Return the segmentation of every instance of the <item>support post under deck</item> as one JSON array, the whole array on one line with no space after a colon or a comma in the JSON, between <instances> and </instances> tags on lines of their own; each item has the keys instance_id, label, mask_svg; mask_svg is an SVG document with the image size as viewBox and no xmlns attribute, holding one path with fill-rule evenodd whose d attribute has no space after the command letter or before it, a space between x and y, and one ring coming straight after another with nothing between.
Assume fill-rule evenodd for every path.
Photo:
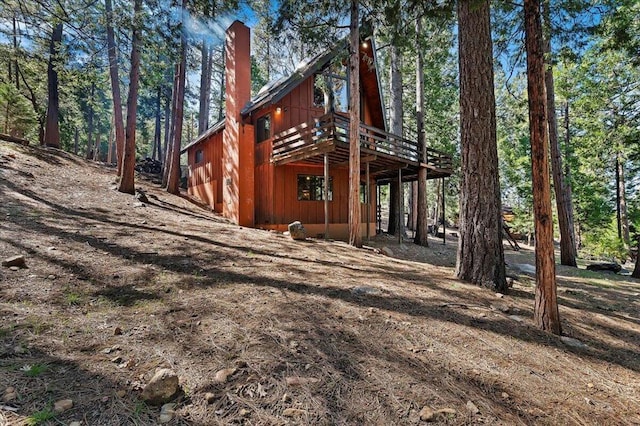
<instances>
[{"instance_id":1,"label":"support post under deck","mask_svg":"<svg viewBox=\"0 0 640 426\"><path fill-rule=\"evenodd\" d=\"M366 162L366 192L365 196L366 210L366 237L368 243L370 240L370 212L371 208L370 197L370 173L369 161Z\"/></svg>"},{"instance_id":2,"label":"support post under deck","mask_svg":"<svg viewBox=\"0 0 640 426\"><path fill-rule=\"evenodd\" d=\"M329 237L329 202L328 198L329 190L329 160L328 153L324 153L324 176L323 189L324 211L324 220L325 224L324 237L326 241Z\"/></svg>"},{"instance_id":3,"label":"support post under deck","mask_svg":"<svg viewBox=\"0 0 640 426\"><path fill-rule=\"evenodd\" d=\"M443 176L442 181L442 214L443 234L443 245L446 245L446 234L445 213L445 179Z\"/></svg>"},{"instance_id":4,"label":"support post under deck","mask_svg":"<svg viewBox=\"0 0 640 426\"><path fill-rule=\"evenodd\" d=\"M403 212L404 196L402 180L402 169L398 169L398 205L397 224L398 244L400 245L402 244L403 222L403 217L404 213Z\"/></svg>"}]
</instances>

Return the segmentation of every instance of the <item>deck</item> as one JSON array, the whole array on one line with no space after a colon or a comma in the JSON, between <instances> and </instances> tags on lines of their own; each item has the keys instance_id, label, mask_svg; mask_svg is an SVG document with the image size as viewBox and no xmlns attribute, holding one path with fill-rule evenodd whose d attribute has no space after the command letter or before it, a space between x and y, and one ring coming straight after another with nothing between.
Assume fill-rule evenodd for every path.
<instances>
[{"instance_id":1,"label":"deck","mask_svg":"<svg viewBox=\"0 0 640 426\"><path fill-rule=\"evenodd\" d=\"M453 173L453 164L451 156L435 149L427 148L426 162L421 162L422 154L417 143L374 127L361 123L359 132L360 136L361 166L364 170L368 162L370 175L380 182L397 178L398 170L402 170L402 177L404 181L416 180L420 166L427 168L427 179L447 177ZM330 113L282 132L274 136L271 160L276 166L295 162L310 163L324 163L324 154L328 154L331 167L342 166L349 167L349 120L341 115Z\"/></svg>"}]
</instances>

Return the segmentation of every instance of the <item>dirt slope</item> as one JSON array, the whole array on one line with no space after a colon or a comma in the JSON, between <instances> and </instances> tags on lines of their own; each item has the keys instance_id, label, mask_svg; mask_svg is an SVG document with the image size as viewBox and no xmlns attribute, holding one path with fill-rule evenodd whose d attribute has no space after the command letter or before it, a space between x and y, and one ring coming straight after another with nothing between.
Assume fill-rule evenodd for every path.
<instances>
[{"instance_id":1,"label":"dirt slope","mask_svg":"<svg viewBox=\"0 0 640 426\"><path fill-rule=\"evenodd\" d=\"M146 180L140 184L150 201L143 206L132 196L114 192L114 170L62 152L0 143L0 259L24 253L27 269L0 268L0 392L7 401L0 403L0 425L36 424L34 419L52 417L53 402L71 398L73 407L40 424L143 425L159 424L160 409L140 402L140 392L158 367L169 367L178 374L184 394L176 400L174 425L283 425L288 424L419 425L421 408L456 410L434 417L441 424L603 424L640 425L640 285L636 280L559 267L558 272L564 333L576 340L565 340L537 331L532 325L533 291L531 277L522 271L509 295L503 296L452 279L456 241L431 240L431 247L399 246L384 236L370 245L389 247L397 258L351 248L343 243L314 240L295 242L281 234L237 227L179 197L168 195ZM509 265L531 264L530 250L516 254L509 251ZM215 380L216 371L227 368L236 369L224 383ZM6 395L14 387L14 397Z\"/></svg>"}]
</instances>

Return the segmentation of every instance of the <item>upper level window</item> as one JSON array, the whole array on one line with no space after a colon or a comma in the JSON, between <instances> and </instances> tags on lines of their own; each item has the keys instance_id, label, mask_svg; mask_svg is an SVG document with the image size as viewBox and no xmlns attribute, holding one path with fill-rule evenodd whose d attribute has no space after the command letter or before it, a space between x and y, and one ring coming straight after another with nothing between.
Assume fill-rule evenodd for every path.
<instances>
[{"instance_id":1,"label":"upper level window","mask_svg":"<svg viewBox=\"0 0 640 426\"><path fill-rule=\"evenodd\" d=\"M256 140L258 143L266 140L271 137L271 117L269 113L257 119L256 128Z\"/></svg>"},{"instance_id":2,"label":"upper level window","mask_svg":"<svg viewBox=\"0 0 640 426\"><path fill-rule=\"evenodd\" d=\"M297 181L298 187L298 200L305 201L323 201L324 199L323 195L324 191L324 177L320 176L306 175L298 175ZM332 201L332 178L329 178L328 201Z\"/></svg>"},{"instance_id":3,"label":"upper level window","mask_svg":"<svg viewBox=\"0 0 640 426\"><path fill-rule=\"evenodd\" d=\"M198 164L204 161L204 154L202 149L198 149L195 153L195 164Z\"/></svg>"},{"instance_id":4,"label":"upper level window","mask_svg":"<svg viewBox=\"0 0 640 426\"><path fill-rule=\"evenodd\" d=\"M320 73L314 75L313 103L315 107L323 107L337 112L348 112L349 103L348 82L348 78L347 67L340 62L337 62L327 67ZM334 105L329 105L330 109L326 107L328 101Z\"/></svg>"}]
</instances>

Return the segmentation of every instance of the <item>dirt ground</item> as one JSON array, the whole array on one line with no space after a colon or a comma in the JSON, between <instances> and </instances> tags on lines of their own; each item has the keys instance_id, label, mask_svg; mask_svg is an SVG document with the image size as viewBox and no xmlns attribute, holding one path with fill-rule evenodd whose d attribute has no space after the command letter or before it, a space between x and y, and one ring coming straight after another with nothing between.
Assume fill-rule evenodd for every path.
<instances>
[{"instance_id":1,"label":"dirt ground","mask_svg":"<svg viewBox=\"0 0 640 426\"><path fill-rule=\"evenodd\" d=\"M450 409L433 417L439 424L550 425L640 425L640 283L633 279L558 266L560 311L565 338L538 331L533 324L532 250L525 248L517 253L505 246L509 274L516 278L510 293L503 296L453 279L456 238L432 239L427 249L381 235L367 245L390 248L394 256L386 256L369 249L355 249L342 242L315 240L296 242L279 233L238 227L182 198L166 194L150 181L138 179L138 187L147 192L148 204L115 190L115 170L62 152L0 143L0 259L23 253L27 268L0 268L0 406L0 425L46 424L119 425L151 425L160 423L160 408L142 403L139 393L158 367L169 367L178 374L183 394L177 398L171 425L331 425L418 425L422 408ZM54 414L53 403L67 398L73 401L72 408ZM234 368L226 381L215 380L216 371Z\"/></svg>"}]
</instances>

